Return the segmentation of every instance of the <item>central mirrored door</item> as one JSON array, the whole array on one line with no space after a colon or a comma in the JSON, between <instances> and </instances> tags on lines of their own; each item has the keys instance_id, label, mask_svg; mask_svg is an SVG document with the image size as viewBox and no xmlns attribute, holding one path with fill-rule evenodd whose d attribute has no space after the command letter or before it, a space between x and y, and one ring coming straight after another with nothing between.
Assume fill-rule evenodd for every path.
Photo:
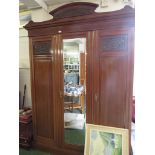
<instances>
[{"instance_id":1,"label":"central mirrored door","mask_svg":"<svg viewBox=\"0 0 155 155\"><path fill-rule=\"evenodd\" d=\"M63 56L64 86L64 142L68 144L73 144L84 145L85 141L85 132L86 112L86 64L86 59L85 55L86 49L86 38L74 38L70 39L63 39Z\"/></svg>"}]
</instances>

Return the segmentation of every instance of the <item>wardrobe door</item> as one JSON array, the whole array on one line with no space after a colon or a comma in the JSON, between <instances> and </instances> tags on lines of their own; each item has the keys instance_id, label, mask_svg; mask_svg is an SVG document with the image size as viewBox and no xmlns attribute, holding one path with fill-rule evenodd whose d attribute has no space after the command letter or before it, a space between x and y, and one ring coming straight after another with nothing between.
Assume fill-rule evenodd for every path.
<instances>
[{"instance_id":1,"label":"wardrobe door","mask_svg":"<svg viewBox=\"0 0 155 155\"><path fill-rule=\"evenodd\" d=\"M54 111L53 92L53 79L52 81L53 76L52 57L51 50L52 46L51 42L51 38L42 38L38 39L34 38L32 42L30 42L31 50L31 78L32 82L33 110L33 126L34 140L35 144L50 147L54 138Z\"/></svg>"},{"instance_id":2,"label":"wardrobe door","mask_svg":"<svg viewBox=\"0 0 155 155\"><path fill-rule=\"evenodd\" d=\"M132 36L133 32L132 30L112 30L108 32L108 30L104 31L99 31L98 34L98 52L99 58L98 56L99 66L99 87L98 85L99 91L99 105L100 113L99 124L116 127L125 128L129 128L130 126L130 104L132 91L133 71L133 40Z\"/></svg>"}]
</instances>

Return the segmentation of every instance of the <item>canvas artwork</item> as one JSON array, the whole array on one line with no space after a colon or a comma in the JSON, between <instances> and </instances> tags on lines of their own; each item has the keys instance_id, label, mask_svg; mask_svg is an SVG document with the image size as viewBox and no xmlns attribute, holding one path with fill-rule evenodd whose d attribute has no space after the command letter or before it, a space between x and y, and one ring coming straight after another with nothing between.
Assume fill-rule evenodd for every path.
<instances>
[{"instance_id":1,"label":"canvas artwork","mask_svg":"<svg viewBox=\"0 0 155 155\"><path fill-rule=\"evenodd\" d=\"M90 155L100 155L98 154L107 155L122 155L122 136L118 134L109 133L100 131L92 130L91 129L90 136Z\"/></svg>"},{"instance_id":2,"label":"canvas artwork","mask_svg":"<svg viewBox=\"0 0 155 155\"><path fill-rule=\"evenodd\" d=\"M86 136L85 151L85 155L128 155L129 150L128 139L128 130L126 129L116 128L103 126L87 124L86 127Z\"/></svg>"}]
</instances>

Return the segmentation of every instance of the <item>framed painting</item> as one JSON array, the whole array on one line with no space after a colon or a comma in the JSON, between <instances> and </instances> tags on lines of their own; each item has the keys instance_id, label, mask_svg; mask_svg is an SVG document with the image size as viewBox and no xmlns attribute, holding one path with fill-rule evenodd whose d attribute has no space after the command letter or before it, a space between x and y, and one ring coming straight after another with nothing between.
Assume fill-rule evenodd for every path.
<instances>
[{"instance_id":1,"label":"framed painting","mask_svg":"<svg viewBox=\"0 0 155 155\"><path fill-rule=\"evenodd\" d=\"M128 129L126 129L111 127L98 125L86 124L86 133L85 144L85 148L84 155L129 155L129 133Z\"/></svg>"}]
</instances>

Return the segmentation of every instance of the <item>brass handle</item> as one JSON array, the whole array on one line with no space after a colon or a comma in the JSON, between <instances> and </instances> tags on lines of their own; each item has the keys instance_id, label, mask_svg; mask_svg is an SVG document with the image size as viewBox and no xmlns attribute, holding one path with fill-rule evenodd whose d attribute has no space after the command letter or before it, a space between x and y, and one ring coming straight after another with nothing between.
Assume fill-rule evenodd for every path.
<instances>
[{"instance_id":1,"label":"brass handle","mask_svg":"<svg viewBox=\"0 0 155 155\"><path fill-rule=\"evenodd\" d=\"M60 98L63 98L64 95L62 91L59 92Z\"/></svg>"},{"instance_id":2,"label":"brass handle","mask_svg":"<svg viewBox=\"0 0 155 155\"><path fill-rule=\"evenodd\" d=\"M95 92L95 101L97 104L98 100L98 96Z\"/></svg>"}]
</instances>

